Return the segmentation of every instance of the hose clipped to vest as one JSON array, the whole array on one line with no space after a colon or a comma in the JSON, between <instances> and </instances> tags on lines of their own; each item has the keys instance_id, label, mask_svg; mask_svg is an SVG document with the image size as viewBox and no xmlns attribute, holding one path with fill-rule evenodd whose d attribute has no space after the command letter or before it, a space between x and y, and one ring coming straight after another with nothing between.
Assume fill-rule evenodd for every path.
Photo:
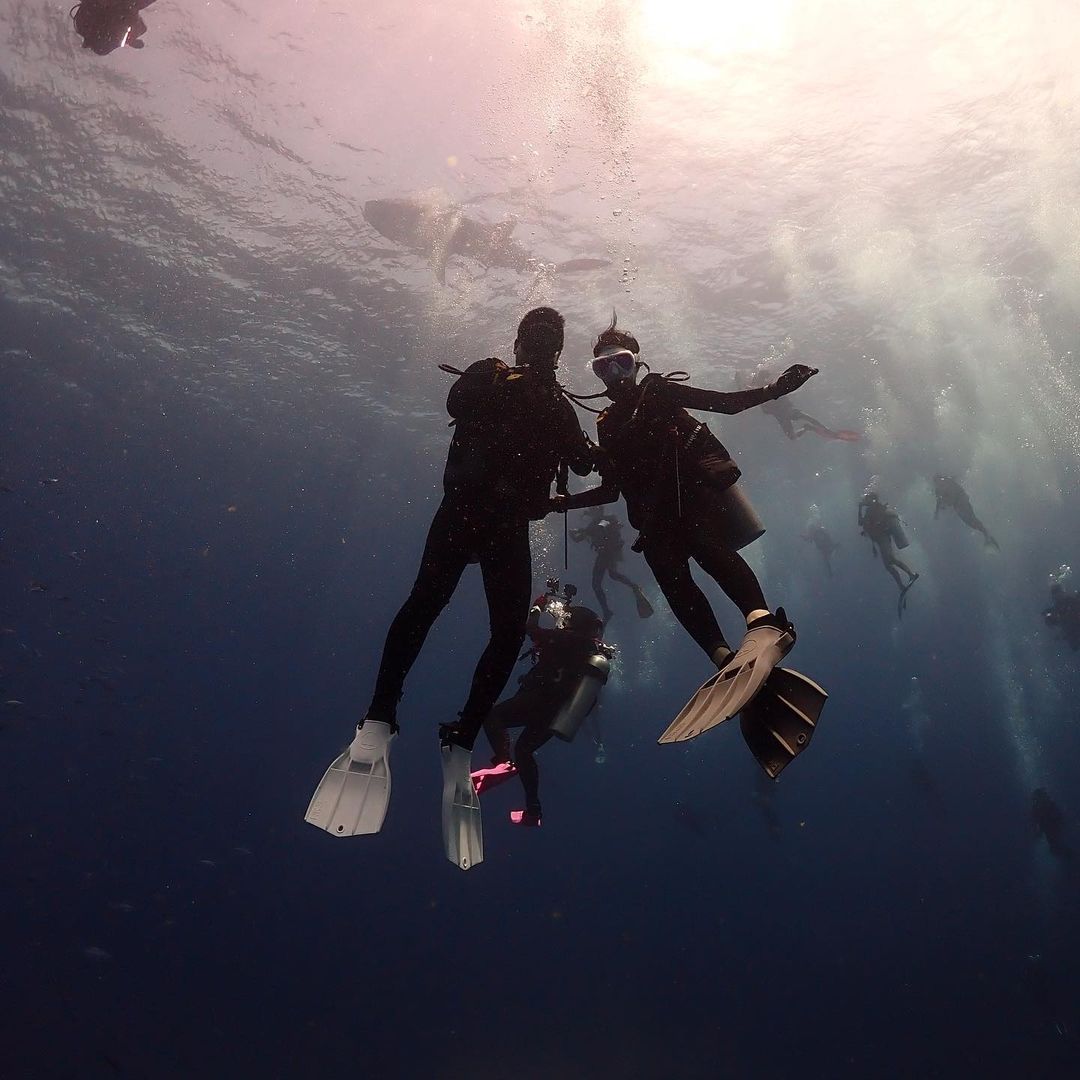
<instances>
[{"instance_id":1,"label":"hose clipped to vest","mask_svg":"<svg viewBox=\"0 0 1080 1080\"><path fill-rule=\"evenodd\" d=\"M562 496L569 496L568 485L569 467L567 461L560 461L556 472L556 492ZM568 569L568 515L565 511L563 515L564 527L564 570Z\"/></svg>"}]
</instances>

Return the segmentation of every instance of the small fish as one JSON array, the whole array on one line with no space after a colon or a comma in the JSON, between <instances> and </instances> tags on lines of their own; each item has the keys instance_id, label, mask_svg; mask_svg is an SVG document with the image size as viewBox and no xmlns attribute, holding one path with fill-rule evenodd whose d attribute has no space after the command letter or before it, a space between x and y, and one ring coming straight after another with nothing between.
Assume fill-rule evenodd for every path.
<instances>
[{"instance_id":1,"label":"small fish","mask_svg":"<svg viewBox=\"0 0 1080 1080\"><path fill-rule=\"evenodd\" d=\"M253 851L247 847L241 846L237 846L233 848L234 852L235 852L244 856L253 856Z\"/></svg>"},{"instance_id":2,"label":"small fish","mask_svg":"<svg viewBox=\"0 0 1080 1080\"><path fill-rule=\"evenodd\" d=\"M5 706L12 707L18 707L24 705L23 701L16 699L9 699L4 702Z\"/></svg>"},{"instance_id":3,"label":"small fish","mask_svg":"<svg viewBox=\"0 0 1080 1080\"><path fill-rule=\"evenodd\" d=\"M209 859L203 859L199 860L199 865L205 866L209 868L216 868L218 864L214 861Z\"/></svg>"},{"instance_id":4,"label":"small fish","mask_svg":"<svg viewBox=\"0 0 1080 1080\"><path fill-rule=\"evenodd\" d=\"M83 949L83 955L88 959L95 962L105 962L110 961L114 958L111 953L104 949L95 945L91 945Z\"/></svg>"},{"instance_id":5,"label":"small fish","mask_svg":"<svg viewBox=\"0 0 1080 1080\"><path fill-rule=\"evenodd\" d=\"M43 486L50 484L57 484L60 482L59 478L48 477L40 480L39 483Z\"/></svg>"},{"instance_id":6,"label":"small fish","mask_svg":"<svg viewBox=\"0 0 1080 1080\"><path fill-rule=\"evenodd\" d=\"M49 587L47 584L33 580L28 587L30 592L44 592L48 591Z\"/></svg>"},{"instance_id":7,"label":"small fish","mask_svg":"<svg viewBox=\"0 0 1080 1080\"><path fill-rule=\"evenodd\" d=\"M133 913L136 909L134 905L126 901L109 901L108 906L111 910L118 911L125 913Z\"/></svg>"}]
</instances>

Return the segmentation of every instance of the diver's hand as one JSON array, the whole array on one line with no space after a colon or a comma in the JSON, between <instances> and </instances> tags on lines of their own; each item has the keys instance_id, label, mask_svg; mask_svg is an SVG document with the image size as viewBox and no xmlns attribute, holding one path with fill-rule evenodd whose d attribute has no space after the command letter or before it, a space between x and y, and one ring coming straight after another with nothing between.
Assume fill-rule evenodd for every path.
<instances>
[{"instance_id":1,"label":"diver's hand","mask_svg":"<svg viewBox=\"0 0 1080 1080\"><path fill-rule=\"evenodd\" d=\"M817 369L801 364L795 364L786 369L776 380L773 384L773 389L777 398L784 396L798 389L813 376L819 373Z\"/></svg>"},{"instance_id":2,"label":"diver's hand","mask_svg":"<svg viewBox=\"0 0 1080 1080\"><path fill-rule=\"evenodd\" d=\"M567 508L566 504L567 500L567 496L558 494L549 498L549 511L556 513L567 513Z\"/></svg>"}]
</instances>

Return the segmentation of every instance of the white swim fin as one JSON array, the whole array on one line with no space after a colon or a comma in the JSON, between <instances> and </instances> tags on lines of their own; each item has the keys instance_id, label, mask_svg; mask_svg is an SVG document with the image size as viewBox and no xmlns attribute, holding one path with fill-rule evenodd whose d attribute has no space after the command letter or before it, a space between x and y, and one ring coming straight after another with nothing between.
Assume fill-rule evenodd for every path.
<instances>
[{"instance_id":1,"label":"white swim fin","mask_svg":"<svg viewBox=\"0 0 1080 1080\"><path fill-rule=\"evenodd\" d=\"M689 740L735 716L758 694L776 665L790 651L795 641L794 629L780 608L776 615L761 619L747 632L738 650L724 665L719 672L704 683L659 738L657 742L664 744Z\"/></svg>"},{"instance_id":2,"label":"white swim fin","mask_svg":"<svg viewBox=\"0 0 1080 1080\"><path fill-rule=\"evenodd\" d=\"M387 722L367 720L358 727L352 743L329 767L312 798L305 816L306 821L338 837L379 833L385 819L391 792L391 777L389 765L389 749L396 732Z\"/></svg>"},{"instance_id":3,"label":"white swim fin","mask_svg":"<svg viewBox=\"0 0 1080 1080\"><path fill-rule=\"evenodd\" d=\"M484 858L480 799L471 776L471 750L449 741L441 746L443 774L442 824L445 853L448 859L463 870L468 870L482 862Z\"/></svg>"}]
</instances>

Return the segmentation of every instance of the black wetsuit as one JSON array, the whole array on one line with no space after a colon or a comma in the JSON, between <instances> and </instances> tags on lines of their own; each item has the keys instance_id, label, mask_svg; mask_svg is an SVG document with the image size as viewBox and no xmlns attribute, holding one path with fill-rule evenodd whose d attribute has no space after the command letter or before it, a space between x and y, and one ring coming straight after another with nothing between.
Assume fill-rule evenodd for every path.
<instances>
[{"instance_id":1,"label":"black wetsuit","mask_svg":"<svg viewBox=\"0 0 1080 1080\"><path fill-rule=\"evenodd\" d=\"M449 601L468 563L479 562L489 611L490 638L476 668L458 731L458 741L470 747L483 721L508 680L524 639L532 582L528 521L546 516L551 484L561 460L581 475L589 474L592 455L572 407L559 391L550 372L508 367L493 358L472 364L450 391L446 408L457 424L444 475L444 498L431 524L416 583L388 631L369 715L393 721L403 685L433 623Z\"/></svg>"},{"instance_id":2,"label":"black wetsuit","mask_svg":"<svg viewBox=\"0 0 1080 1080\"><path fill-rule=\"evenodd\" d=\"M148 28L139 13L151 4L154 0L81 0L72 10L72 17L76 32L83 40L83 47L88 48L100 55L105 55L124 45L130 48L142 48L145 44L140 40Z\"/></svg>"},{"instance_id":3,"label":"black wetsuit","mask_svg":"<svg viewBox=\"0 0 1080 1080\"><path fill-rule=\"evenodd\" d=\"M525 792L527 809L539 816L539 771L534 754L554 736L550 725L575 690L589 658L606 647L596 640L564 629L531 628L529 632L534 644L536 662L521 679L517 693L493 707L484 725L496 762L512 759ZM507 728L524 728L511 749Z\"/></svg>"},{"instance_id":4,"label":"black wetsuit","mask_svg":"<svg viewBox=\"0 0 1080 1080\"><path fill-rule=\"evenodd\" d=\"M767 607L758 579L737 551L726 545L722 532L723 510L718 500L740 474L728 451L705 426L689 415L687 408L733 415L776 398L773 386L729 393L700 389L650 373L628 395L619 397L597 419L602 487L570 497L566 504L569 509L611 502L623 493L630 523L641 532L638 545L679 622L710 657L726 643L707 598L691 576L689 561L693 559L714 579L745 616Z\"/></svg>"},{"instance_id":5,"label":"black wetsuit","mask_svg":"<svg viewBox=\"0 0 1080 1080\"><path fill-rule=\"evenodd\" d=\"M894 525L898 519L897 513L875 497L868 496L860 501L858 512L858 523L864 535L871 539L874 551L879 554L885 568L900 589L902 597L907 589L918 577L899 557L896 553L893 536ZM909 576L908 586L903 585L897 567Z\"/></svg>"}]
</instances>

